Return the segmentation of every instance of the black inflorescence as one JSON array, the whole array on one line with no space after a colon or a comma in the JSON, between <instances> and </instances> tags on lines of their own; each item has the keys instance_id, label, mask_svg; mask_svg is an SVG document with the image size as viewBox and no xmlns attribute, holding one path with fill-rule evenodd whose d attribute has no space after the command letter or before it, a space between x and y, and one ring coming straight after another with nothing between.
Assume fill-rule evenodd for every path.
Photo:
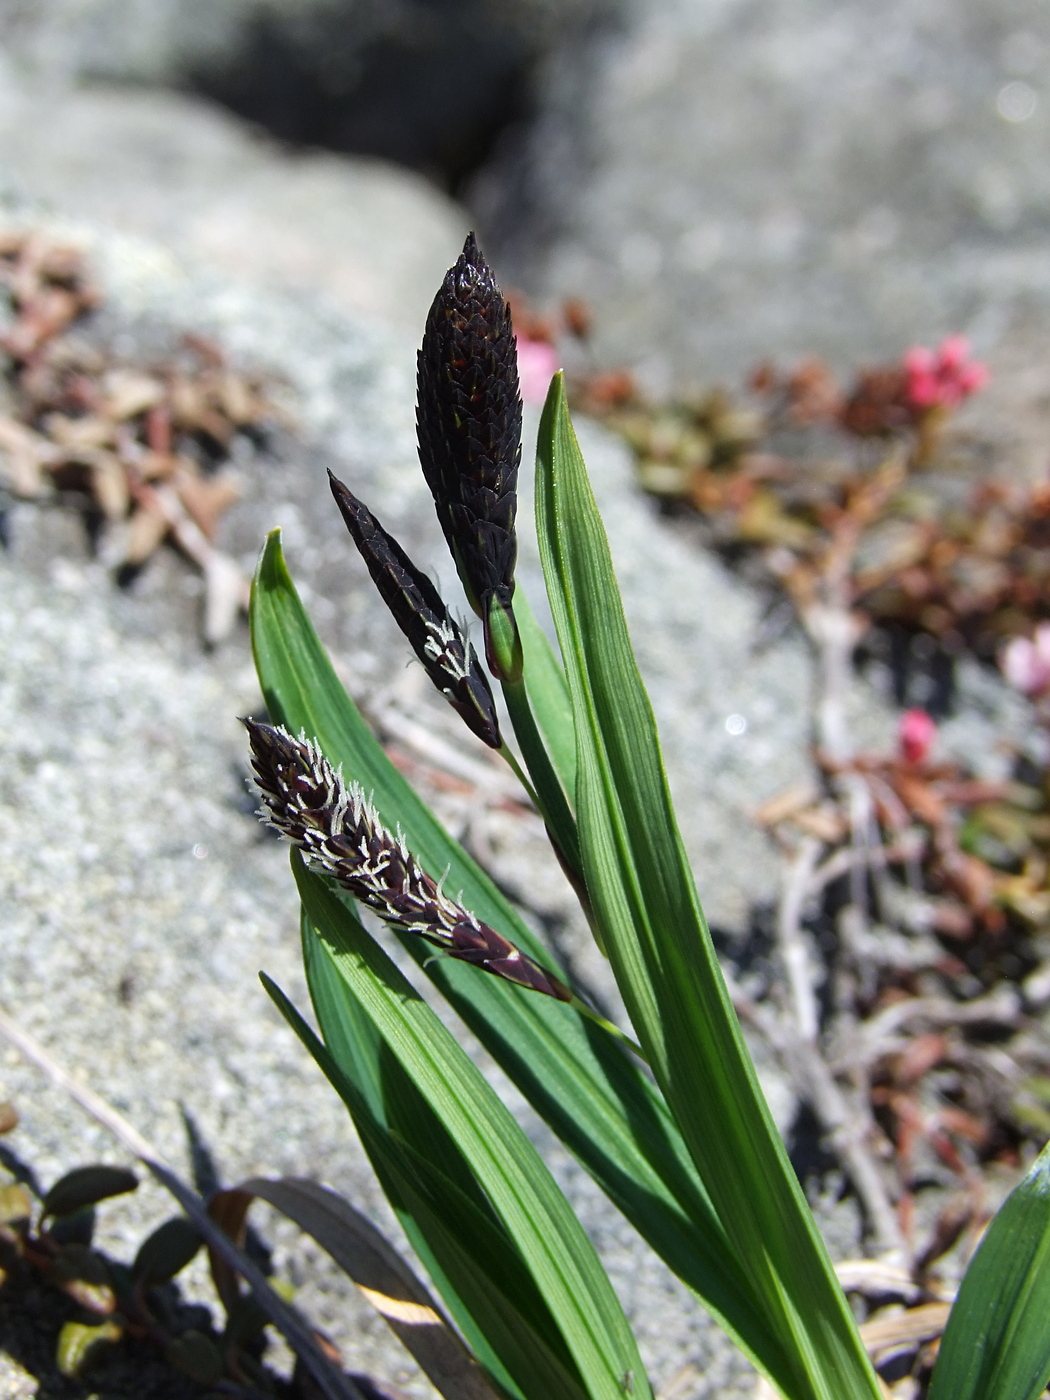
<instances>
[{"instance_id":1,"label":"black inflorescence","mask_svg":"<svg viewBox=\"0 0 1050 1400\"><path fill-rule=\"evenodd\" d=\"M508 305L471 233L456 264L449 270L431 307L417 363L417 434L420 462L471 606L485 620L493 597L508 613L514 586L516 483L520 459L522 414L515 343Z\"/></svg>"},{"instance_id":2,"label":"black inflorescence","mask_svg":"<svg viewBox=\"0 0 1050 1400\"><path fill-rule=\"evenodd\" d=\"M401 837L383 827L373 806L357 783L347 786L313 742L293 738L286 730L246 719L257 780L270 824L301 849L313 867L332 877L386 921L420 937L454 957L518 985L569 1002L573 994L557 978L449 896L419 865Z\"/></svg>"},{"instance_id":3,"label":"black inflorescence","mask_svg":"<svg viewBox=\"0 0 1050 1400\"><path fill-rule=\"evenodd\" d=\"M502 743L491 687L471 643L448 610L431 580L412 563L398 543L359 499L329 471L330 487L349 531L356 544L383 599L431 679L476 736L497 750Z\"/></svg>"}]
</instances>

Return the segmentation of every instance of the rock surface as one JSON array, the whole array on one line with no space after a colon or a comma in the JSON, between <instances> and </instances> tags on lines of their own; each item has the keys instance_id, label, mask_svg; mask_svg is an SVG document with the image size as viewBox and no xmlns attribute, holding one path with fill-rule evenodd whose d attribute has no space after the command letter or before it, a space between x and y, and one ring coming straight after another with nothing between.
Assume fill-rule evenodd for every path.
<instances>
[{"instance_id":1,"label":"rock surface","mask_svg":"<svg viewBox=\"0 0 1050 1400\"><path fill-rule=\"evenodd\" d=\"M90 0L85 4L72 4L65 0L31 0L27 3L6 5L0 20L0 38L7 49L36 74L52 80L102 76L147 83L169 82L206 54L233 56L244 25L259 11L291 19L321 9L323 5L295 0L181 0ZM348 25L360 35L368 6L350 0L343 7Z\"/></svg>"},{"instance_id":2,"label":"rock surface","mask_svg":"<svg viewBox=\"0 0 1050 1400\"><path fill-rule=\"evenodd\" d=\"M439 27L425 2L413 0L399 7L358 0L21 0L0 10L0 42L41 75L57 78L110 77L142 83L176 84L201 63L233 65L242 54L247 33L264 22L277 27L289 44L288 63L307 62L326 75L335 88L342 78L344 95L367 46L389 35L413 41L417 48L434 47ZM498 7L471 0L450 0L440 18L447 30L467 21L479 37L509 29L519 34L522 43L550 41L564 26L592 9L591 0L571 0L555 5L546 0L518 0L501 15Z\"/></svg>"},{"instance_id":3,"label":"rock surface","mask_svg":"<svg viewBox=\"0 0 1050 1400\"><path fill-rule=\"evenodd\" d=\"M20 0L0 7L0 45L37 78L53 85L89 78L206 92L286 141L380 156L425 172L450 189L487 157L501 130L521 119L531 105L532 72L538 60L567 38L620 6L618 0L515 0L511 4L482 0L258 0Z\"/></svg>"},{"instance_id":4,"label":"rock surface","mask_svg":"<svg viewBox=\"0 0 1050 1400\"><path fill-rule=\"evenodd\" d=\"M0 1352L0 1394L7 1400L33 1400L37 1387L32 1375L9 1357Z\"/></svg>"},{"instance_id":5,"label":"rock surface","mask_svg":"<svg viewBox=\"0 0 1050 1400\"><path fill-rule=\"evenodd\" d=\"M1050 90L1046 85L1050 16L1036 0L898 0L878 5L812 0L655 0L632 7L629 24L599 45L567 50L552 67L543 116L499 176L486 175L477 191L513 270L543 293L582 295L595 307L599 359L635 366L652 387L734 380L760 358L825 354L839 367L899 354L910 342L964 330L1000 374L985 402L1015 437L1019 412L1035 413L1039 468L1046 464L1046 348L1050 335L1050 179L1044 154L1050 123ZM522 190L532 215L521 217Z\"/></svg>"},{"instance_id":6,"label":"rock surface","mask_svg":"<svg viewBox=\"0 0 1050 1400\"><path fill-rule=\"evenodd\" d=\"M121 231L153 238L230 274L289 289L320 288L335 305L402 331L410 349L443 273L460 248L468 224L465 212L421 177L376 160L317 153L294 156L209 101L155 90L106 87L47 91L26 83L9 63L0 69L0 182L14 196L20 192Z\"/></svg>"}]
</instances>

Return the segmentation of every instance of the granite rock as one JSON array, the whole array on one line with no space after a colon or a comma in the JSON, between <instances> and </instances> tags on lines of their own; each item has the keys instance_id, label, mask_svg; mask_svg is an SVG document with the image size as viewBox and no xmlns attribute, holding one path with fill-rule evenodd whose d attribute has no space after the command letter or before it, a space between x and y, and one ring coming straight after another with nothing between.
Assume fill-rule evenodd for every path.
<instances>
[{"instance_id":1,"label":"granite rock","mask_svg":"<svg viewBox=\"0 0 1050 1400\"><path fill-rule=\"evenodd\" d=\"M621 35L565 52L539 134L552 171L521 230L557 233L549 263L530 269L541 290L584 292L598 308L599 354L635 364L652 384L734 374L759 354L821 350L841 361L895 352L906 339L965 328L984 350L1025 370L1022 407L1046 392L1035 357L1045 341L1044 180L1033 145L1044 117L1036 69L1042 19L1022 5L894 5L878 20L817 1L657 0ZM257 987L261 967L303 1003L291 883L282 849L259 831L244 786L244 739L235 717L260 705L243 630L210 655L198 646L199 582L188 564L164 552L125 593L91 553L78 519L56 508L21 505L11 515L12 548L0 561L0 910L0 1002L187 1170L186 1113L230 1183L251 1172L308 1172L329 1181L398 1235L342 1110ZM535 822L485 798L503 780L406 658L329 501L323 469L333 466L464 608L413 452L413 347L427 302L467 223L462 210L418 181L371 162L288 156L201 102L153 92L27 88L17 70L32 52L53 78L63 66L46 55L64 6L28 5L0 93L0 167L9 196L8 217L83 243L108 297L90 332L125 357L158 357L187 329L214 336L239 363L272 374L298 425L237 454L246 494L225 519L221 544L250 569L266 529L281 525L292 570L342 675L456 834L464 836L611 1003L614 991ZM732 952L754 908L777 897L778 861L750 815L763 798L806 777L812 663L800 635L768 628L764 600L637 494L624 446L591 424L580 435L607 526L642 670L652 692L684 835L707 910ZM597 1243L627 1309L655 1383L698 1400L751 1394L747 1366L510 1090L507 1094ZM299 1303L342 1345L352 1366L392 1378L420 1399L431 1393L334 1269L288 1227L261 1212L281 1272L299 1286ZM10 1141L46 1181L91 1157L118 1159L111 1142L1 1047L0 1096L17 1102L24 1121ZM994 739L1031 730L1027 708L986 673L964 671L962 712L941 731L945 751L1001 766ZM171 1206L150 1185L103 1213L103 1243L125 1258ZM859 744L884 748L892 741L893 713L860 681L849 701ZM820 1217L837 1252L857 1247L856 1213L826 1204ZM789 1127L795 1101L781 1076L759 1064L779 1124ZM538 559L524 509L521 585L539 599ZM168 23L169 13L99 2L81 15L110 16ZM23 1370L0 1369L2 1400L32 1393ZM499 272L529 267L521 246L506 236ZM194 1266L189 1295L209 1296L203 1268Z\"/></svg>"},{"instance_id":2,"label":"granite rock","mask_svg":"<svg viewBox=\"0 0 1050 1400\"><path fill-rule=\"evenodd\" d=\"M1038 0L895 0L877 7L824 0L654 0L633 6L622 29L559 52L550 65L541 115L528 134L478 180L476 198L512 269L542 295L582 295L595 307L597 355L603 363L632 365L656 392L691 383L732 382L759 359L825 354L837 368L897 355L910 343L962 330L991 362L996 381L983 399L1000 450L1019 437L1017 460L1046 469L1046 349L1050 334L1050 178L1043 155L1050 118L1046 55L1050 52L1050 17Z\"/></svg>"},{"instance_id":3,"label":"granite rock","mask_svg":"<svg viewBox=\"0 0 1050 1400\"><path fill-rule=\"evenodd\" d=\"M25 81L9 61L0 61L0 182L12 198L21 194L117 230L155 239L218 270L287 289L321 288L334 305L404 332L406 348L414 341L438 282L460 247L467 228L466 212L422 177L379 160L317 152L295 155L207 100L157 90L100 86L51 90Z\"/></svg>"},{"instance_id":4,"label":"granite rock","mask_svg":"<svg viewBox=\"0 0 1050 1400\"><path fill-rule=\"evenodd\" d=\"M451 189L484 160L503 131L524 117L531 107L533 68L556 46L620 4L618 0L380 0L20 0L0 7L0 46L37 80L53 86L89 78L206 92L287 142L380 156L423 171Z\"/></svg>"},{"instance_id":5,"label":"granite rock","mask_svg":"<svg viewBox=\"0 0 1050 1400\"><path fill-rule=\"evenodd\" d=\"M413 0L403 6L369 0L19 0L0 9L0 42L37 73L49 79L104 77L143 83L175 85L202 64L232 66L242 58L251 34L265 24L285 39L287 64L307 64L344 96L371 44L395 36L411 41L418 48L435 47L439 28L453 29L465 19L476 35L514 33L522 45L547 44L568 24L593 7L590 0L517 0L507 8L476 0L451 0L435 18L433 6Z\"/></svg>"}]
</instances>

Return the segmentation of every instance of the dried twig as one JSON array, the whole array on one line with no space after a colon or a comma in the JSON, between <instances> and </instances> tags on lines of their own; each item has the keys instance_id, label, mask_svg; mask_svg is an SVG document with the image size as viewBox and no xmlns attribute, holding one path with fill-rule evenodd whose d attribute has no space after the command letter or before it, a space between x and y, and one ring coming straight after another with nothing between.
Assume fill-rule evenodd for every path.
<instances>
[{"instance_id":1,"label":"dried twig","mask_svg":"<svg viewBox=\"0 0 1050 1400\"><path fill-rule=\"evenodd\" d=\"M821 1047L816 975L801 932L806 903L817 882L818 869L826 882L829 872L817 865L824 845L813 836L804 838L786 870L777 917L777 943L790 991L790 1015L768 1007L738 1002L738 1010L749 1017L778 1054L843 1163L866 1212L877 1248L904 1262L908 1255L894 1205L868 1141L875 1128L863 1080L849 1094L839 1083ZM815 702L815 723L819 747L828 765L836 770L835 787L849 811L853 847L841 868L851 876L854 912L860 920L866 912L866 882L871 861L872 802L863 778L848 768L853 752L845 713L852 654L859 633L849 607L849 572L859 533L859 520L846 519L836 532L818 584L819 593L803 611L803 621L816 650L818 687ZM849 998L836 997L840 1021L855 1019Z\"/></svg>"},{"instance_id":2,"label":"dried twig","mask_svg":"<svg viewBox=\"0 0 1050 1400\"><path fill-rule=\"evenodd\" d=\"M786 868L783 889L779 905L776 928L778 947L787 978L796 1029L801 1039L809 1043L815 1043L819 1032L819 1010L814 985L814 968L801 929L806 901L809 896L814 872L822 850L822 843L814 837L805 837Z\"/></svg>"},{"instance_id":3,"label":"dried twig","mask_svg":"<svg viewBox=\"0 0 1050 1400\"><path fill-rule=\"evenodd\" d=\"M201 568L205 578L204 639L210 645L216 645L228 636L240 611L247 611L249 599L249 583L233 560L214 546L191 516L175 491L167 485L153 486L136 484L133 489L136 500L163 521L181 550Z\"/></svg>"},{"instance_id":4,"label":"dried twig","mask_svg":"<svg viewBox=\"0 0 1050 1400\"><path fill-rule=\"evenodd\" d=\"M835 1058L834 1065L837 1071L845 1071L857 1065L870 1065L887 1053L900 1047L895 1038L907 1025L946 1028L968 1025L993 1025L1015 1029L1020 1023L1022 1012L1020 995L1011 987L999 986L986 995L967 1002L958 1002L945 997L915 997L893 1003L857 1027L852 1043Z\"/></svg>"},{"instance_id":5,"label":"dried twig","mask_svg":"<svg viewBox=\"0 0 1050 1400\"><path fill-rule=\"evenodd\" d=\"M878 1318L863 1324L860 1329L862 1338L869 1352L876 1358L890 1351L912 1347L940 1336L945 1329L952 1304L944 1302L932 1302L905 1312Z\"/></svg>"},{"instance_id":6,"label":"dried twig","mask_svg":"<svg viewBox=\"0 0 1050 1400\"><path fill-rule=\"evenodd\" d=\"M234 474L208 465L226 457L237 432L261 430L281 416L257 382L230 368L218 348L192 336L183 337L183 350L165 363L148 368L124 365L111 354L65 332L99 303L82 250L53 243L41 233L0 233L0 285L15 321L0 338L4 381L10 392L10 416L0 414L0 484L16 497L34 500L74 495L111 528L105 552L126 575L140 569L167 538L202 569L205 584L204 639L214 645L230 632L247 597L247 584L235 562L211 544L223 514L240 494Z\"/></svg>"},{"instance_id":7,"label":"dried twig","mask_svg":"<svg viewBox=\"0 0 1050 1400\"><path fill-rule=\"evenodd\" d=\"M474 788L488 800L503 803L512 803L524 810L531 810L531 806L517 779L504 768L485 761L484 757L474 758L434 732L433 727L413 718L392 703L370 704L365 703L366 712L384 738L396 740L428 764L460 779Z\"/></svg>"},{"instance_id":8,"label":"dried twig","mask_svg":"<svg viewBox=\"0 0 1050 1400\"><path fill-rule=\"evenodd\" d=\"M832 1146L839 1154L865 1209L877 1248L903 1261L907 1256L904 1238L880 1168L867 1142L875 1128L866 1092L847 1093L836 1080L816 1036L794 1049L794 1057L812 1107ZM849 577L862 521L856 517L845 520L837 531L827 559L823 579L823 604L806 618L806 626L817 652L818 689L815 718L818 742L824 755L836 764L846 765L854 753L845 710L853 655L860 628L850 609ZM845 771L837 782L841 796L848 807L853 850L849 869L853 907L858 922L866 922L867 900L866 880L870 862L871 796L861 776ZM852 1017L852 1011L839 999L839 1020Z\"/></svg>"}]
</instances>

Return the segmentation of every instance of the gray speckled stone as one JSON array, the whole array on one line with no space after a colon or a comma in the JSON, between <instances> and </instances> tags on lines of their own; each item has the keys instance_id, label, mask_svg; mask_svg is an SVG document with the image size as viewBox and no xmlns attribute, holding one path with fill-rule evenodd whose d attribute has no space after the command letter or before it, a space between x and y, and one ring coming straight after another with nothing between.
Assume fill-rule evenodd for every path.
<instances>
[{"instance_id":1,"label":"gray speckled stone","mask_svg":"<svg viewBox=\"0 0 1050 1400\"><path fill-rule=\"evenodd\" d=\"M316 152L294 155L206 100L142 88L43 89L27 84L0 50L0 186L12 194L24 192L56 209L131 234L154 238L220 271L292 289L322 289L326 300L354 314L380 320L411 345L445 269L457 254L467 230L467 213L420 176L378 160Z\"/></svg>"},{"instance_id":2,"label":"gray speckled stone","mask_svg":"<svg viewBox=\"0 0 1050 1400\"><path fill-rule=\"evenodd\" d=\"M202 66L228 68L250 54L251 32L262 24L285 42L289 66L310 72L321 93L344 94L357 81L370 44L384 40L435 50L441 57L440 32L425 4L412 0L400 5L363 0L20 0L0 7L0 41L43 78L53 80L102 75L133 83L177 84ZM594 8L590 0L515 0L514 6L446 6L443 20L464 19L481 38L517 37L522 60Z\"/></svg>"},{"instance_id":3,"label":"gray speckled stone","mask_svg":"<svg viewBox=\"0 0 1050 1400\"><path fill-rule=\"evenodd\" d=\"M1016 456L1031 468L1045 469L1046 348L1050 335L1050 177L1044 155L1050 122L1050 16L1039 0L894 0L876 6L830 0L649 0L631 5L622 31L560 54L551 68L542 116L528 137L478 181L477 196L516 271L542 292L586 296L596 311L596 344L603 363L631 365L659 393L674 385L733 381L759 359L823 353L839 368L898 354L911 342L966 331L997 373L981 413L994 413L999 453L1018 437L1023 415L1033 417Z\"/></svg>"},{"instance_id":4,"label":"gray speckled stone","mask_svg":"<svg viewBox=\"0 0 1050 1400\"><path fill-rule=\"evenodd\" d=\"M14 1360L0 1352L0 1395L6 1400L33 1400L37 1390L35 1378Z\"/></svg>"}]
</instances>

